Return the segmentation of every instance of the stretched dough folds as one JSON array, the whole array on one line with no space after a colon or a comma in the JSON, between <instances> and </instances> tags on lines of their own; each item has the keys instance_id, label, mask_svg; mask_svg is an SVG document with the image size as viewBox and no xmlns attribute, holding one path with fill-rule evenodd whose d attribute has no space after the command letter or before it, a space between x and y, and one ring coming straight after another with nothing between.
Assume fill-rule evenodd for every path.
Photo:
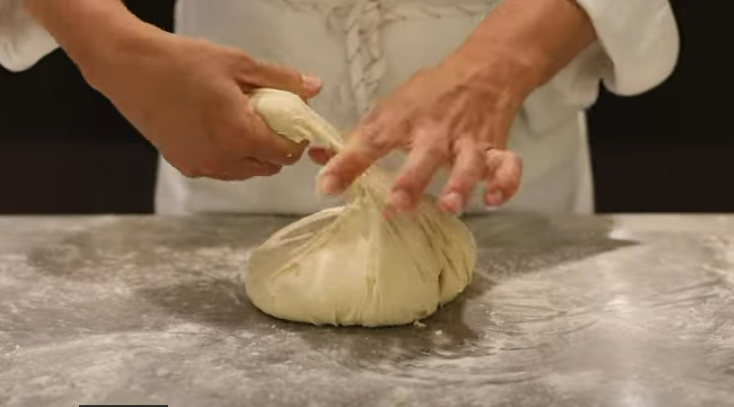
<instances>
[{"instance_id":1,"label":"stretched dough folds","mask_svg":"<svg viewBox=\"0 0 734 407\"><path fill-rule=\"evenodd\" d=\"M424 196L415 211L387 222L382 215L383 201L390 189L392 177L380 168L373 167L352 186L345 206L324 210L295 222L276 233L252 252L245 280L247 293L254 305L266 313L279 318L316 324L378 326L407 324L426 317L457 297L471 282L476 259L476 247L473 235L458 217L440 210L432 197ZM259 89L250 96L252 105L274 131L295 141L306 139L324 143L337 150L343 147L342 137L329 123L315 113L297 95L272 89Z\"/></svg>"}]
</instances>

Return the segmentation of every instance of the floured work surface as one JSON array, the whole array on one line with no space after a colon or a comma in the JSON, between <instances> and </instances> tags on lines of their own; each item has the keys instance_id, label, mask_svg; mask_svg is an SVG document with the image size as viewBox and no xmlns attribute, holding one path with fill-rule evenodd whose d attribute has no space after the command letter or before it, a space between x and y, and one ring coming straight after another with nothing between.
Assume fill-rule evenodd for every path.
<instances>
[{"instance_id":1,"label":"floured work surface","mask_svg":"<svg viewBox=\"0 0 734 407\"><path fill-rule=\"evenodd\" d=\"M122 217L76 218L0 218L0 407L69 406L83 404L164 404L181 407L220 406L546 406L726 406L734 399L734 217L582 217L490 216L469 221L481 247L478 274L468 293L420 325L379 330L314 327L275 320L256 311L246 299L240 282L249 249L291 220L279 219L214 217L172 218Z\"/></svg>"}]
</instances>

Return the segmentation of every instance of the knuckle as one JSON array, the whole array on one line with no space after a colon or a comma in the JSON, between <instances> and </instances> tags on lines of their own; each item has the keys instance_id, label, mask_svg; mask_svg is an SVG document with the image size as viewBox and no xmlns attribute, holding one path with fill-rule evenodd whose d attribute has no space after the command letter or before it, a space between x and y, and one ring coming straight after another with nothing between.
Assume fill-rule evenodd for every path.
<instances>
[{"instance_id":1,"label":"knuckle","mask_svg":"<svg viewBox=\"0 0 734 407\"><path fill-rule=\"evenodd\" d=\"M414 194L419 188L413 175L410 169L405 170L395 179L394 184L395 188L401 190L408 192L410 194Z\"/></svg>"},{"instance_id":2,"label":"knuckle","mask_svg":"<svg viewBox=\"0 0 734 407\"><path fill-rule=\"evenodd\" d=\"M432 172L427 169L419 169L414 167L410 167L404 169L400 175L396 179L394 185L399 189L404 190L410 194L415 195L422 193L423 191L429 183L432 177Z\"/></svg>"},{"instance_id":3,"label":"knuckle","mask_svg":"<svg viewBox=\"0 0 734 407\"><path fill-rule=\"evenodd\" d=\"M471 179L458 176L453 176L448 182L446 186L447 191L455 192L459 193L463 195L467 194L473 190L479 180L480 179Z\"/></svg>"},{"instance_id":4,"label":"knuckle","mask_svg":"<svg viewBox=\"0 0 734 407\"><path fill-rule=\"evenodd\" d=\"M402 182L396 182L394 187L396 190L400 190L406 192L409 196L413 197L417 197L422 193L424 188L418 184L417 180L412 179L410 180L406 180Z\"/></svg>"},{"instance_id":5,"label":"knuckle","mask_svg":"<svg viewBox=\"0 0 734 407\"><path fill-rule=\"evenodd\" d=\"M379 159L389 151L391 150L394 144L388 135L384 132L370 131L357 136L360 138L358 143L359 149L359 158L368 161L373 161Z\"/></svg>"},{"instance_id":6,"label":"knuckle","mask_svg":"<svg viewBox=\"0 0 734 407\"><path fill-rule=\"evenodd\" d=\"M269 86L291 91L296 91L300 90L302 83L301 75L294 70L275 63L264 61L258 61L250 64L252 67L251 75L260 86Z\"/></svg>"},{"instance_id":7,"label":"knuckle","mask_svg":"<svg viewBox=\"0 0 734 407\"><path fill-rule=\"evenodd\" d=\"M476 184L479 180L479 177L469 177L457 176L450 180L450 189L460 192L464 193L472 189Z\"/></svg>"},{"instance_id":8,"label":"knuckle","mask_svg":"<svg viewBox=\"0 0 734 407\"><path fill-rule=\"evenodd\" d=\"M371 157L374 157L380 155L385 151L390 149L392 146L392 142L386 137L379 135L385 133L375 134L374 133L369 137L365 138L365 146Z\"/></svg>"},{"instance_id":9,"label":"knuckle","mask_svg":"<svg viewBox=\"0 0 734 407\"><path fill-rule=\"evenodd\" d=\"M435 161L443 163L448 161L451 155L449 149L442 143L433 141L427 143L424 147L425 154Z\"/></svg>"},{"instance_id":10,"label":"knuckle","mask_svg":"<svg viewBox=\"0 0 734 407\"><path fill-rule=\"evenodd\" d=\"M482 151L471 139L464 137L459 137L452 142L451 146L451 150L453 155L459 155L463 152L467 150L472 150L478 152Z\"/></svg>"},{"instance_id":11,"label":"knuckle","mask_svg":"<svg viewBox=\"0 0 734 407\"><path fill-rule=\"evenodd\" d=\"M497 150L489 150L485 155L485 163L490 172L494 173L498 170L500 166L503 161L501 152Z\"/></svg>"}]
</instances>

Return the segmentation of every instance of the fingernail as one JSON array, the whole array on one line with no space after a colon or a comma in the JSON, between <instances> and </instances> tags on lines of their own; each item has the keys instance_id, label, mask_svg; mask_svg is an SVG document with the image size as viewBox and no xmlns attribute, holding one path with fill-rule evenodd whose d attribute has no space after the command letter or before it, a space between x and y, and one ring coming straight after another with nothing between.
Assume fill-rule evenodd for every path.
<instances>
[{"instance_id":1,"label":"fingernail","mask_svg":"<svg viewBox=\"0 0 734 407\"><path fill-rule=\"evenodd\" d=\"M501 205L503 200L503 196L502 191L498 190L496 190L486 195L485 202L487 206L487 207L491 207L495 208Z\"/></svg>"},{"instance_id":2,"label":"fingernail","mask_svg":"<svg viewBox=\"0 0 734 407\"><path fill-rule=\"evenodd\" d=\"M393 208L399 212L403 212L409 210L411 201L410 197L408 193L402 190L393 191L388 199L388 206Z\"/></svg>"},{"instance_id":3,"label":"fingernail","mask_svg":"<svg viewBox=\"0 0 734 407\"><path fill-rule=\"evenodd\" d=\"M443 205L447 210L456 214L461 214L464 207L464 201L460 194L456 192L451 192L443 197L442 200Z\"/></svg>"},{"instance_id":4,"label":"fingernail","mask_svg":"<svg viewBox=\"0 0 734 407\"><path fill-rule=\"evenodd\" d=\"M318 185L319 187L319 192L323 195L331 195L335 194L339 192L340 185L340 181L335 175L327 174L320 177Z\"/></svg>"},{"instance_id":5,"label":"fingernail","mask_svg":"<svg viewBox=\"0 0 734 407\"><path fill-rule=\"evenodd\" d=\"M303 75L302 78L302 85L306 93L310 94L314 94L318 92L322 86L322 82L321 78L317 76Z\"/></svg>"}]
</instances>

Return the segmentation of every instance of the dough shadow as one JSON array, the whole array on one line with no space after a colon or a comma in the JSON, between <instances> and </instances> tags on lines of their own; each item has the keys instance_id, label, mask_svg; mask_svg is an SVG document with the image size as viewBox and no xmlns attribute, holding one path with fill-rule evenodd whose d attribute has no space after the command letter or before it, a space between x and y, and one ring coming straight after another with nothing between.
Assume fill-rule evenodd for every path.
<instances>
[{"instance_id":1,"label":"dough shadow","mask_svg":"<svg viewBox=\"0 0 734 407\"><path fill-rule=\"evenodd\" d=\"M290 219L262 219L259 223L243 218L207 217L184 220L154 220L152 225L143 225L144 220L109 226L70 235L54 247L40 248L29 254L29 262L37 267L39 272L78 281L105 281L116 277L117 267L128 260L120 259L106 265L105 252L117 249L135 253L142 268L124 276L122 283L134 289L131 300L139 299L155 306L176 319L207 325L232 333L246 331L255 335L281 335L286 332L299 338L315 351L349 368L370 369L385 363L396 365L431 356L462 357L478 350L487 354L496 351L488 347L487 316L493 310L486 300L501 283L533 273L544 273L562 264L570 263L636 244L635 242L610 238L614 220L603 217L521 215L499 214L466 218L478 242L479 261L474 281L461 296L419 324L388 328L318 327L275 319L256 310L246 295L240 274L230 264L221 270L209 269L204 273L189 271L183 263L173 263L174 270L165 269L169 279L151 287L145 273L155 273L171 259L155 251L161 247L176 251L228 246L245 251L264 240L269 234L288 223ZM177 282L177 275L186 276L185 282Z\"/></svg>"},{"instance_id":2,"label":"dough shadow","mask_svg":"<svg viewBox=\"0 0 734 407\"><path fill-rule=\"evenodd\" d=\"M347 359L376 360L384 358L393 359L409 355L424 355L439 352L455 352L463 348L474 346L482 340L484 333L481 326L469 323L466 319L482 320L473 308L500 282L525 274L551 269L560 264L572 262L635 244L635 242L609 238L613 223L609 218L586 218L570 217L564 220L532 215L504 215L470 219L471 227L477 238L480 259L474 281L462 295L419 324L398 327L374 328L315 326L276 319L257 310L248 300L240 275L227 279L205 279L172 286L138 290L142 297L180 318L229 330L245 329L271 335L273 327L296 334L317 351L329 353L337 349L350 355Z\"/></svg>"},{"instance_id":3,"label":"dough shadow","mask_svg":"<svg viewBox=\"0 0 734 407\"><path fill-rule=\"evenodd\" d=\"M144 216L119 217L110 223L92 226L85 230L60 234L58 238L30 250L27 255L27 264L42 274L64 279L83 282L103 282L118 273L121 266L133 264L140 270L164 267L176 262L175 253L185 253L200 249L225 247L245 252L260 243L269 235L289 223L292 219L277 217L215 216L163 216L151 218Z\"/></svg>"},{"instance_id":4,"label":"dough shadow","mask_svg":"<svg viewBox=\"0 0 734 407\"><path fill-rule=\"evenodd\" d=\"M266 316L261 314L251 303L248 299L242 284L231 279L217 278L196 281L170 286L137 290L136 294L152 304L163 309L169 314L186 321L212 326L228 331L253 328L263 324L272 325L272 321Z\"/></svg>"},{"instance_id":5,"label":"dough shadow","mask_svg":"<svg viewBox=\"0 0 734 407\"><path fill-rule=\"evenodd\" d=\"M465 355L491 341L484 327L489 324L485 317L492 312L491 305L485 303L493 288L502 282L531 273L542 273L564 264L575 262L604 253L636 245L634 241L610 238L614 220L610 218L594 218L573 216L552 218L540 215L516 214L500 214L488 216L468 218L470 226L476 237L479 249L479 259L474 281L461 296L418 324L377 329L350 327L313 327L296 324L283 325L287 329L298 333L317 351L333 354L335 346L348 353L337 358L349 364L360 363L364 366L376 366L384 362L395 363L409 359L440 355ZM497 351L485 348L480 350L486 354ZM484 309L478 305L488 305Z\"/></svg>"}]
</instances>

